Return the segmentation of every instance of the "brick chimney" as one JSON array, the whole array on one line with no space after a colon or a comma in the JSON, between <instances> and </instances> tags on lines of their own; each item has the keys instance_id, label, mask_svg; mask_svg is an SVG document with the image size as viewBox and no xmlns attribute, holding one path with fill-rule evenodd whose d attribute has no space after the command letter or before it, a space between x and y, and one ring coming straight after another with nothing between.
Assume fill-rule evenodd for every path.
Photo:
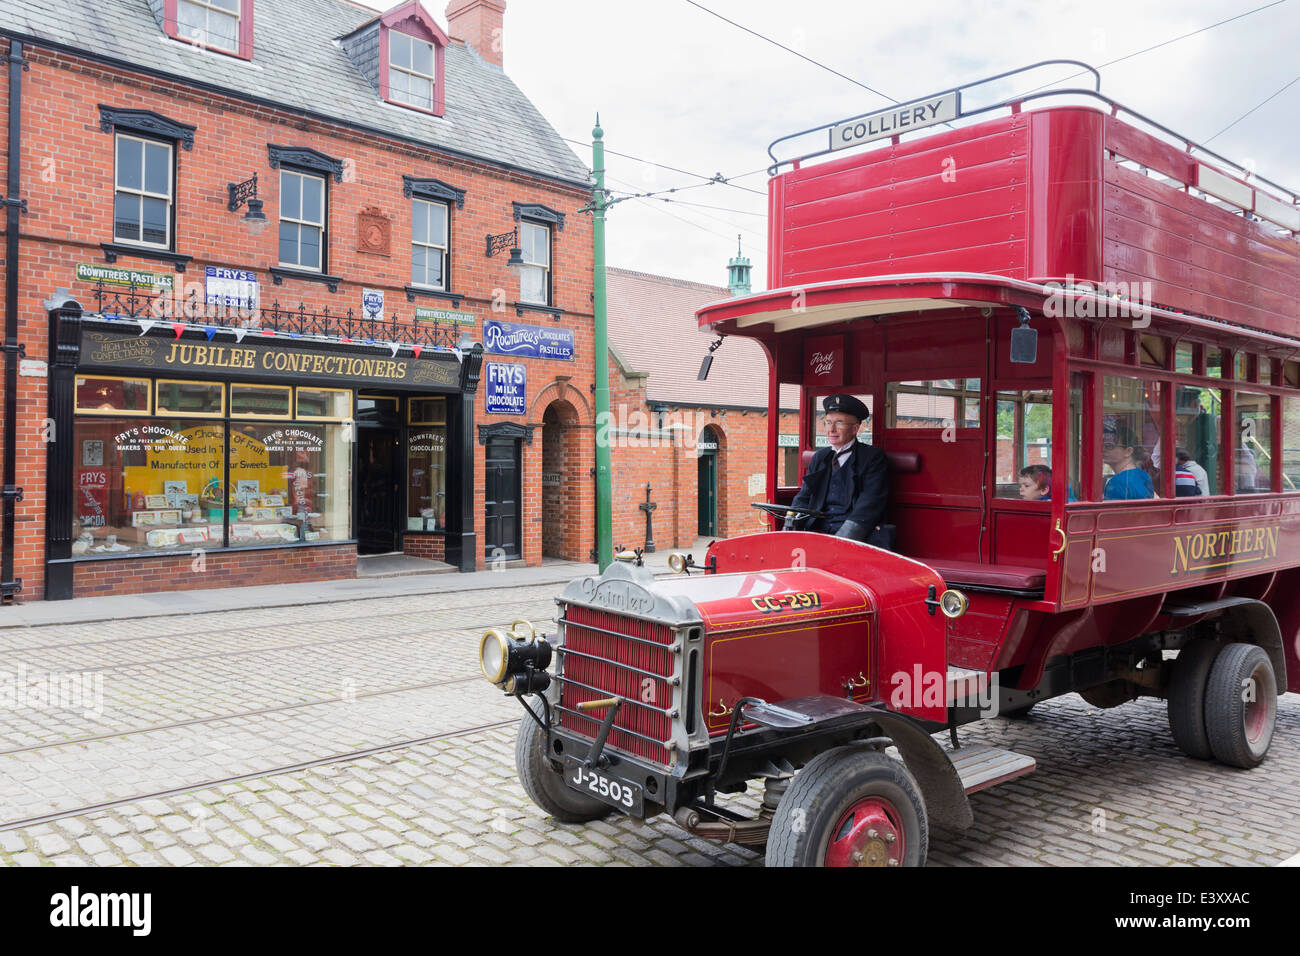
<instances>
[{"instance_id":1,"label":"brick chimney","mask_svg":"<svg viewBox=\"0 0 1300 956\"><path fill-rule=\"evenodd\" d=\"M503 66L503 19L507 0L450 0L445 12L448 23L448 32L451 37L462 40L474 48L483 59L498 66Z\"/></svg>"}]
</instances>

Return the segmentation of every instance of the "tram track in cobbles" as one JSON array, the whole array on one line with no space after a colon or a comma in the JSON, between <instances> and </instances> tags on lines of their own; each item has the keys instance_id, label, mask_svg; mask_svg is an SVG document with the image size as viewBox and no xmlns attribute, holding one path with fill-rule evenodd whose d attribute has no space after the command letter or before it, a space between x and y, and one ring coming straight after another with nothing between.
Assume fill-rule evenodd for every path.
<instances>
[{"instance_id":1,"label":"tram track in cobbles","mask_svg":"<svg viewBox=\"0 0 1300 956\"><path fill-rule=\"evenodd\" d=\"M479 675L404 686L356 694L349 697L338 696L223 714L120 730L29 745L0 751L0 757L107 740L113 740L143 734L223 722L332 704L349 704L356 701L482 680Z\"/></svg>"},{"instance_id":2,"label":"tram track in cobbles","mask_svg":"<svg viewBox=\"0 0 1300 956\"><path fill-rule=\"evenodd\" d=\"M201 782L113 799L19 819L0 822L0 832L44 824L71 817L75 817L151 800L173 797L217 787L289 773L299 772L327 765L354 761L392 751L472 734L506 728L517 723L517 717L506 720L465 728L461 728L332 755L257 770L252 772L205 780Z\"/></svg>"},{"instance_id":3,"label":"tram track in cobbles","mask_svg":"<svg viewBox=\"0 0 1300 956\"><path fill-rule=\"evenodd\" d=\"M342 645L362 642L416 637L437 632L440 628L432 625L416 629L326 640L309 641L292 644L267 645L199 654L192 653L176 656L98 665L78 666L71 668L81 673L91 673L175 663L240 657L262 653L274 653ZM510 623L497 617L487 621L459 625L443 633L469 632L496 627L509 627ZM10 651L0 651L0 659L11 656L19 656L29 651L22 652ZM79 649L90 645L82 644L60 645L58 649ZM357 623L371 623L369 619Z\"/></svg>"},{"instance_id":4,"label":"tram track in cobbles","mask_svg":"<svg viewBox=\"0 0 1300 956\"><path fill-rule=\"evenodd\" d=\"M267 631L268 627L264 619L256 623L234 628L225 627L187 628L159 633L140 634L89 641L64 641L59 643L23 646L4 646L5 631L0 631L0 656L53 650L121 645L151 640L202 639L209 636L229 637L247 632ZM408 608L386 613L361 613L322 618L312 616L312 628L353 622L371 624L376 621L425 613L434 614L483 610L502 607L500 599L481 603L429 608ZM136 622L173 621L180 623L189 619L192 615L177 615L154 618L129 619L114 623L140 625ZM85 622L76 624L32 625L31 630L55 628L84 628L99 625L104 622ZM263 609L237 609L229 611L204 612L204 616L226 614L264 613ZM537 603L552 603L556 587L548 585L549 591L535 599ZM461 625L466 628L499 626L510 623L498 617L486 624ZM287 611L316 606L303 605L269 609Z\"/></svg>"}]
</instances>

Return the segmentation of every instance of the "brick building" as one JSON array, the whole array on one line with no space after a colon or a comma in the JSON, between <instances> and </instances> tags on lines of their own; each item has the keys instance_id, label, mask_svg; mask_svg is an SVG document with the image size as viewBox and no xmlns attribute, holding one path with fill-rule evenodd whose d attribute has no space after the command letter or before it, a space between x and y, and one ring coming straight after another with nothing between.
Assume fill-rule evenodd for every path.
<instances>
[{"instance_id":1,"label":"brick building","mask_svg":"<svg viewBox=\"0 0 1300 956\"><path fill-rule=\"evenodd\" d=\"M655 549L688 548L698 536L729 537L762 530L761 515L749 502L767 501L766 476L768 359L760 344L750 339L728 339L716 352L706 381L697 380L701 362L714 339L698 329L695 312L704 304L748 291L749 261L738 256L730 262L731 287L712 286L613 268L608 270L613 504L613 543L638 548L646 542L645 512L639 507L650 491ZM782 449L778 481L783 485L798 485L798 388L789 385L782 390L779 444Z\"/></svg>"},{"instance_id":2,"label":"brick building","mask_svg":"<svg viewBox=\"0 0 1300 956\"><path fill-rule=\"evenodd\" d=\"M5 483L23 491L5 498L3 590L24 600L355 576L358 553L406 551L472 570L493 559L540 562L543 552L585 558L594 521L592 416L591 240L589 171L502 70L505 0L451 0L444 28L416 1L378 12L336 0L0 0L0 49L9 56L0 94L0 168L6 169L3 299L10 342L5 413Z\"/></svg>"}]
</instances>

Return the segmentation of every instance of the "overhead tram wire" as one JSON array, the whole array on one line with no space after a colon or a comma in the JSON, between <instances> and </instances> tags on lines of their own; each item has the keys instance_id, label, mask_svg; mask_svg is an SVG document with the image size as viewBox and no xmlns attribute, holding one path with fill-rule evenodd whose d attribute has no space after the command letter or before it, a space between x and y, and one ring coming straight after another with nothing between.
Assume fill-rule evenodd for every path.
<instances>
[{"instance_id":1,"label":"overhead tram wire","mask_svg":"<svg viewBox=\"0 0 1300 956\"><path fill-rule=\"evenodd\" d=\"M1237 124L1251 115L1272 100L1300 81L1300 74L1252 108L1231 122L1205 141L1203 145L1207 145Z\"/></svg>"},{"instance_id":2,"label":"overhead tram wire","mask_svg":"<svg viewBox=\"0 0 1300 956\"><path fill-rule=\"evenodd\" d=\"M704 204L686 203L684 201L646 194L632 194L620 197L620 201L627 199L635 199L641 204L664 213L684 223L721 235L715 231L683 217L674 215L662 207L646 201L651 198L657 199L661 202L692 206L704 206ZM751 231L742 225L705 212L697 212L696 214L723 224L748 236L751 240L761 245L765 243L765 238ZM720 207L706 207L728 212L742 213L749 215L764 215L755 213L746 213L740 210L725 210ZM632 185L617 177L608 176L609 181Z\"/></svg>"},{"instance_id":3,"label":"overhead tram wire","mask_svg":"<svg viewBox=\"0 0 1300 956\"><path fill-rule=\"evenodd\" d=\"M900 102L895 98L808 56L772 38L724 16L694 0L684 0L688 4L725 22L755 37L773 45L811 64L895 104Z\"/></svg>"},{"instance_id":4,"label":"overhead tram wire","mask_svg":"<svg viewBox=\"0 0 1300 956\"><path fill-rule=\"evenodd\" d=\"M1287 0L1273 0L1271 2L1179 36L1161 42L1115 59L1099 64L1095 69L1100 70L1150 52L1181 40L1189 38L1289 1ZM1064 78L1044 84L1027 91L1025 95L1045 89L1058 83L1064 83L1083 75L1087 72L1081 71Z\"/></svg>"},{"instance_id":5,"label":"overhead tram wire","mask_svg":"<svg viewBox=\"0 0 1300 956\"><path fill-rule=\"evenodd\" d=\"M731 177L724 177L720 174L709 176L606 148L605 154L632 160L636 162L700 179L706 182L676 188L680 189L717 184L730 186L737 189L766 197L766 192L748 187L737 185L734 180L765 172L766 167ZM573 145L590 146L591 143L561 136L564 141Z\"/></svg>"}]
</instances>

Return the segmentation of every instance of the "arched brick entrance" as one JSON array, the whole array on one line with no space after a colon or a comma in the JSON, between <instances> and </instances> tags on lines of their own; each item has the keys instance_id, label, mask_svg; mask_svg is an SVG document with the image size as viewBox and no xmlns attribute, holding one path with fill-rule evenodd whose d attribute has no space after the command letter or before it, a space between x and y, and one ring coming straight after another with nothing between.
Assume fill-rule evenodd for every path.
<instances>
[{"instance_id":1,"label":"arched brick entrance","mask_svg":"<svg viewBox=\"0 0 1300 956\"><path fill-rule=\"evenodd\" d=\"M582 473L581 435L578 412L569 401L557 399L547 406L543 415L542 440L542 556L578 561L588 559L583 544L591 539L591 530L583 527L582 489L584 481L591 482Z\"/></svg>"}]
</instances>

